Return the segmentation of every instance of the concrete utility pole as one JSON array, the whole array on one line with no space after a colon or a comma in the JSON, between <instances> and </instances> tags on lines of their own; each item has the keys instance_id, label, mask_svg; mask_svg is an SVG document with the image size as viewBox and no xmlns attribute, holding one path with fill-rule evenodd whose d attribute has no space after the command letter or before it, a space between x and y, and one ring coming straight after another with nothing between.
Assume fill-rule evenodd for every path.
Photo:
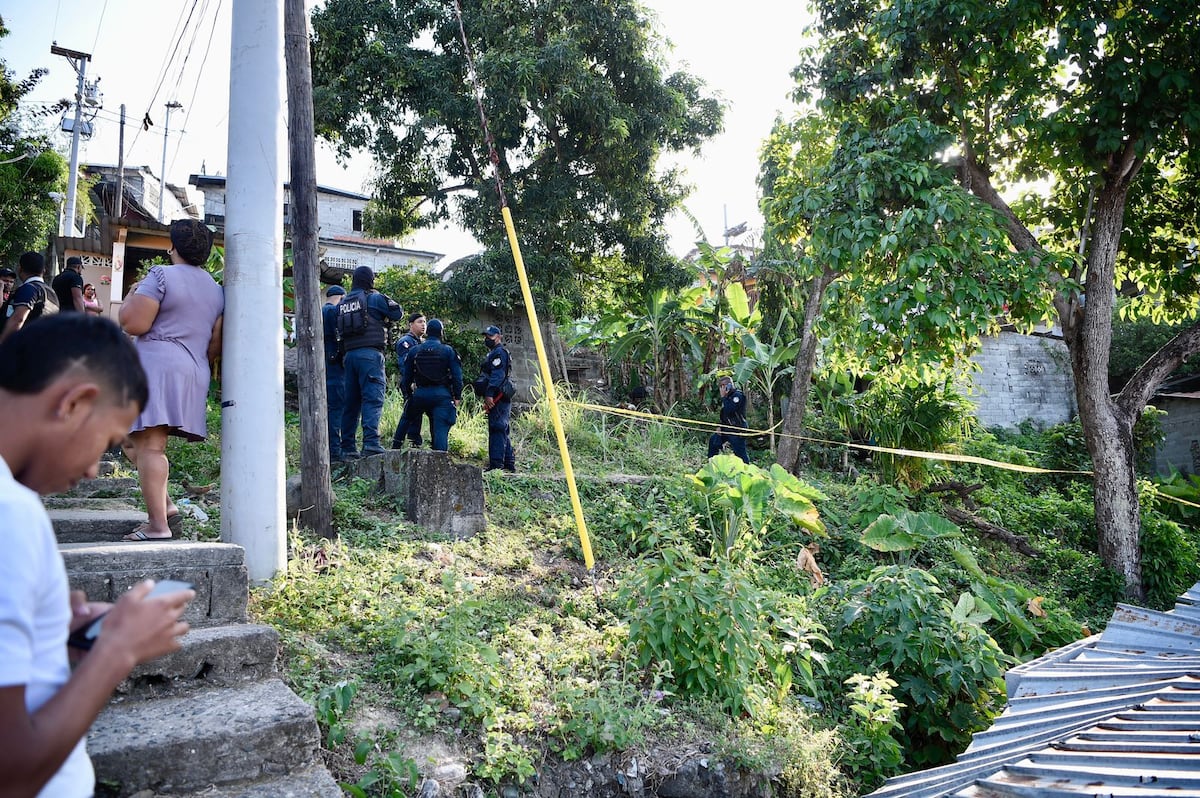
<instances>
[{"instance_id":1,"label":"concrete utility pole","mask_svg":"<svg viewBox=\"0 0 1200 798\"><path fill-rule=\"evenodd\" d=\"M329 471L329 451L324 347L319 278L317 185L315 171L315 142L311 68L305 0L285 0L285 50L288 80L290 175L290 199L295 305L295 322L301 434L301 460L302 504L301 523L324 537L334 537L332 509L333 497Z\"/></svg>"},{"instance_id":2,"label":"concrete utility pole","mask_svg":"<svg viewBox=\"0 0 1200 798\"><path fill-rule=\"evenodd\" d=\"M164 137L162 159L162 166L160 176L160 191L158 215L158 222L164 223L164 211L166 187L166 173L165 175L169 129L169 122L172 109L180 109L184 106L175 101L171 101L165 104L166 111L164 123Z\"/></svg>"},{"instance_id":3,"label":"concrete utility pole","mask_svg":"<svg viewBox=\"0 0 1200 798\"><path fill-rule=\"evenodd\" d=\"M286 570L284 479L283 383L282 220L285 144L283 0L233 0L225 239L225 304L222 403L221 539L244 547L249 578L258 583Z\"/></svg>"},{"instance_id":4,"label":"concrete utility pole","mask_svg":"<svg viewBox=\"0 0 1200 798\"><path fill-rule=\"evenodd\" d=\"M84 99L86 67L91 58L90 54L59 47L55 44L51 48L51 53L66 57L78 75L77 92L75 98L75 114L73 123L69 167L69 178L65 213L71 236L75 235L75 221L76 199L78 177L79 143L82 126L82 111Z\"/></svg>"}]
</instances>

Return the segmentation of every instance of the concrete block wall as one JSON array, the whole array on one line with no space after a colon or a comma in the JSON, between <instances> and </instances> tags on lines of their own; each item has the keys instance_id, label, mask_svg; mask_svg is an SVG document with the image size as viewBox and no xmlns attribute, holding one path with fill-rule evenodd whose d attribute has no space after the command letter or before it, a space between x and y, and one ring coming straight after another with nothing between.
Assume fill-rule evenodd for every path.
<instances>
[{"instance_id":1,"label":"concrete block wall","mask_svg":"<svg viewBox=\"0 0 1200 798\"><path fill-rule=\"evenodd\" d=\"M1155 407L1168 413L1161 421L1165 438L1156 453L1155 467L1158 474L1168 475L1172 468L1183 473L1195 474L1200 473L1200 400L1192 399L1159 397L1154 400Z\"/></svg>"},{"instance_id":2,"label":"concrete block wall","mask_svg":"<svg viewBox=\"0 0 1200 798\"><path fill-rule=\"evenodd\" d=\"M1069 421L1078 413L1067 349L1062 340L1054 337L1027 335L1006 331L997 336L984 339L980 350L973 359L980 370L970 375L973 389L970 397L976 407L976 416L984 427L1015 428L1028 419L1041 428Z\"/></svg>"},{"instance_id":3,"label":"concrete block wall","mask_svg":"<svg viewBox=\"0 0 1200 798\"><path fill-rule=\"evenodd\" d=\"M526 315L522 309L517 312L502 313L491 316L483 316L478 320L479 330L493 323L502 329L506 346L512 359L512 369L511 378L516 388L516 401L528 403L533 401L532 388L541 382L540 373L532 330ZM479 374L477 358L470 362L464 362L464 380L469 383ZM547 347L551 347L551 342L546 332L546 319L538 319L542 322L544 341Z\"/></svg>"}]
</instances>

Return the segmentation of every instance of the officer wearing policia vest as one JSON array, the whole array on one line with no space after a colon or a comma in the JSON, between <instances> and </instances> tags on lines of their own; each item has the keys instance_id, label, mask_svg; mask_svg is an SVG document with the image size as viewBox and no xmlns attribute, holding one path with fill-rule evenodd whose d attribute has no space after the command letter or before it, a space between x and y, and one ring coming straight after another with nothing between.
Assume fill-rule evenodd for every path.
<instances>
[{"instance_id":1,"label":"officer wearing policia vest","mask_svg":"<svg viewBox=\"0 0 1200 798\"><path fill-rule=\"evenodd\" d=\"M344 409L345 377L337 332L338 305L346 293L341 285L330 285L325 292L326 302L322 309L322 318L324 337L324 348L326 363L326 382L327 416L330 462L339 462L343 460L341 442L341 426Z\"/></svg>"},{"instance_id":2,"label":"officer wearing policia vest","mask_svg":"<svg viewBox=\"0 0 1200 798\"><path fill-rule=\"evenodd\" d=\"M511 403L513 388L509 378L511 371L511 357L504 346L501 329L493 325L482 331L488 350L480 365L481 373L476 382L488 415L489 448L489 464L486 470L502 469L515 472L515 460L510 438Z\"/></svg>"},{"instance_id":3,"label":"officer wearing policia vest","mask_svg":"<svg viewBox=\"0 0 1200 798\"><path fill-rule=\"evenodd\" d=\"M404 395L405 401L392 441L391 449L401 449L405 437L409 440L412 447L420 447L422 443L421 432L422 416L414 412L410 405L408 387L401 382L401 390ZM398 373L402 374L405 363L414 349L421 344L427 328L427 321L424 313L414 312L408 316L409 330L398 339L394 347L397 358Z\"/></svg>"},{"instance_id":4,"label":"officer wearing policia vest","mask_svg":"<svg viewBox=\"0 0 1200 798\"><path fill-rule=\"evenodd\" d=\"M712 457L720 452L724 445L728 443L733 453L749 464L746 438L733 430L749 428L746 418L746 397L729 376L722 376L719 381L719 391L722 401L720 420L723 426L709 438L708 457Z\"/></svg>"},{"instance_id":5,"label":"officer wearing policia vest","mask_svg":"<svg viewBox=\"0 0 1200 798\"><path fill-rule=\"evenodd\" d=\"M360 415L363 436L362 455L378 454L387 451L380 445L379 429L386 389L384 366L384 351L386 344L386 325L403 317L403 310L399 304L374 289L374 272L370 267L360 266L353 271L351 289L338 305L337 328L345 373L345 392L341 431L341 454L343 459L357 459L356 436Z\"/></svg>"},{"instance_id":6,"label":"officer wearing policia vest","mask_svg":"<svg viewBox=\"0 0 1200 798\"><path fill-rule=\"evenodd\" d=\"M406 408L410 408L410 417L418 420L423 412L431 418L431 447L437 451L447 451L449 431L457 419L457 405L461 398L463 387L463 379L460 359L454 349L442 341L443 325L439 319L430 319L426 326L426 341L413 349L403 362L400 378L401 389L406 398Z\"/></svg>"}]
</instances>

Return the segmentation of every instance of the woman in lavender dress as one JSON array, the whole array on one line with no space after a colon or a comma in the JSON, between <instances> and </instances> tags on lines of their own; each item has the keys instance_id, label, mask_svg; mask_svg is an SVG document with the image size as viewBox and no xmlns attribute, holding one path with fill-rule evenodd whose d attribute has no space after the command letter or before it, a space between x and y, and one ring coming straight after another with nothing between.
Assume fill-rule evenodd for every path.
<instances>
[{"instance_id":1,"label":"woman in lavender dress","mask_svg":"<svg viewBox=\"0 0 1200 798\"><path fill-rule=\"evenodd\" d=\"M132 429L126 452L136 467L149 519L124 539L128 540L170 539L178 510L167 494L169 466L165 450L170 434L195 442L206 438L206 404L212 363L220 353L224 303L223 290L203 268L212 246L213 235L202 222L188 219L171 223L171 265L153 267L123 303L118 317L126 333L137 336L136 345L148 379L150 394L148 403Z\"/></svg>"}]
</instances>

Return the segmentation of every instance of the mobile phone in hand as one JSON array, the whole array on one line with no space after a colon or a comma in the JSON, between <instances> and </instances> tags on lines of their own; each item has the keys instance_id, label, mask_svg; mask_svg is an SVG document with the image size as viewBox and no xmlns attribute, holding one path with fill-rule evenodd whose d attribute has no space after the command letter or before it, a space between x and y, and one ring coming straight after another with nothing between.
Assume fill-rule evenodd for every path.
<instances>
[{"instance_id":1,"label":"mobile phone in hand","mask_svg":"<svg viewBox=\"0 0 1200 798\"><path fill-rule=\"evenodd\" d=\"M102 629L102 623L107 612L100 615L87 625L79 628L72 632L68 638L67 644L74 648L86 651L92 648ZM147 599L184 590L193 589L194 584L176 580L163 580L158 582L144 598Z\"/></svg>"}]
</instances>

